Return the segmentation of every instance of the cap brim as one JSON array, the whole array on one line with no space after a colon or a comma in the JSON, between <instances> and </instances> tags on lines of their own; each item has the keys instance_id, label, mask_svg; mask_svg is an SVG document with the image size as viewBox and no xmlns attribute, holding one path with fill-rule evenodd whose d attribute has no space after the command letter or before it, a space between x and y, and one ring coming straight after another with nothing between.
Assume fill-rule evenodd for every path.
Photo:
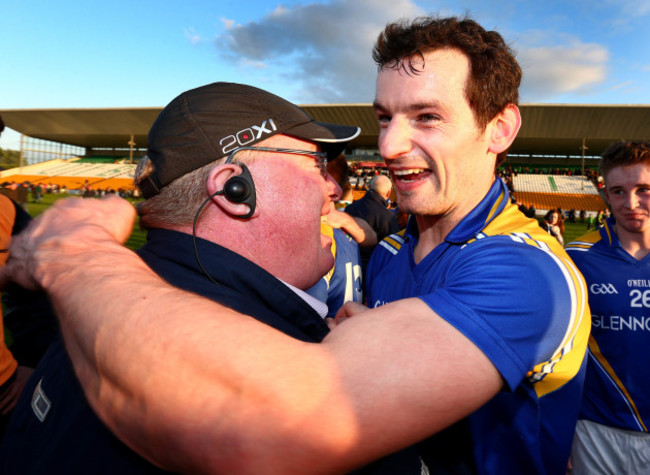
<instances>
[{"instance_id":1,"label":"cap brim","mask_svg":"<svg viewBox=\"0 0 650 475\"><path fill-rule=\"evenodd\" d=\"M310 141L317 142L328 155L331 160L339 155L345 148L348 143L360 135L361 129L357 127L326 123L314 121L310 121L287 129L282 132L287 135Z\"/></svg>"}]
</instances>

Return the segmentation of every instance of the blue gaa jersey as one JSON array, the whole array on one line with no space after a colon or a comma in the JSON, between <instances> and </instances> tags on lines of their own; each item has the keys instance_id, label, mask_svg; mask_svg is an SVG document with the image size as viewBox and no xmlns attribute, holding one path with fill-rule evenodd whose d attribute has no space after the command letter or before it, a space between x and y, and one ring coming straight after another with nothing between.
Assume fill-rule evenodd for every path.
<instances>
[{"instance_id":1,"label":"blue gaa jersey","mask_svg":"<svg viewBox=\"0 0 650 475\"><path fill-rule=\"evenodd\" d=\"M413 257L418 238L417 224L412 218L405 232L384 239L373 255L367 271L367 301L371 308L411 296L420 298L437 314L463 333L490 359L503 377L505 387L499 394L477 411L421 444L421 455L433 473L540 474L565 474L574 431L580 407L590 320L585 284L582 276L556 239L543 231L536 220L526 218L510 200L506 185L498 178L482 202L453 229L442 243L416 265Z\"/></svg>"},{"instance_id":2,"label":"blue gaa jersey","mask_svg":"<svg viewBox=\"0 0 650 475\"><path fill-rule=\"evenodd\" d=\"M341 306L346 302L352 301L362 303L363 299L362 274L360 263L360 253L358 244L350 236L340 229L336 229L326 224L321 224L321 233L332 238L331 251L335 260L335 265L320 281L307 291L307 293L327 304L328 308L327 316L334 317Z\"/></svg>"},{"instance_id":3,"label":"blue gaa jersey","mask_svg":"<svg viewBox=\"0 0 650 475\"><path fill-rule=\"evenodd\" d=\"M588 234L569 244L567 250L584 276L589 290L589 300L592 316L592 330L589 342L587 373L585 383L583 405L580 417L605 425L633 431L647 432L650 419L650 286L650 255L638 261L623 249L613 229L616 221L610 217L602 229Z\"/></svg>"}]
</instances>

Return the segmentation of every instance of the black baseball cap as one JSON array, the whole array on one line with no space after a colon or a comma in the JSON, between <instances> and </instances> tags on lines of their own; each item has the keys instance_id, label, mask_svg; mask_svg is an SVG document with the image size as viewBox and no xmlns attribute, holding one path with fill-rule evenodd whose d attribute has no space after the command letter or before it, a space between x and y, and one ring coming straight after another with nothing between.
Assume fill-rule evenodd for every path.
<instances>
[{"instance_id":1,"label":"black baseball cap","mask_svg":"<svg viewBox=\"0 0 650 475\"><path fill-rule=\"evenodd\" d=\"M174 180L196 169L227 155L238 147L252 145L277 134L282 134L317 143L332 158L338 156L349 142L360 134L361 129L357 127L323 123L314 120L299 107L278 96L258 88L242 84L218 82L184 92L167 105L157 118L149 132L147 155L154 165L154 172L138 184L145 198L150 198Z\"/></svg>"}]
</instances>

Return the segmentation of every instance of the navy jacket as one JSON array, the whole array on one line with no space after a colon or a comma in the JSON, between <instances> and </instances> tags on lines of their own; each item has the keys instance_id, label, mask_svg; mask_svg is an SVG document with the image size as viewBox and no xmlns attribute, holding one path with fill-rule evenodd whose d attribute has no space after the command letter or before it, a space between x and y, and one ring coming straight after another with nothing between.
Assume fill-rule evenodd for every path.
<instances>
[{"instance_id":1,"label":"navy jacket","mask_svg":"<svg viewBox=\"0 0 650 475\"><path fill-rule=\"evenodd\" d=\"M0 449L0 474L35 474L50 473L81 474L128 474L165 473L135 453L115 437L92 411L77 380L61 339L51 346L23 391ZM235 253L208 241L197 239L198 252L202 264L216 284L203 274L196 261L191 235L169 230L150 230L147 237L148 242L137 253L152 269L171 284L220 302L236 310L249 315L285 333L303 341L320 342L329 331L321 316L284 284L264 270ZM362 469L360 473L409 473L407 466L412 468L411 473L419 473L419 459L410 453L404 452ZM36 410L32 406L33 395L39 394L39 383L40 391ZM37 416L48 410L42 422ZM137 282L131 282L132 287L137 288Z\"/></svg>"}]
</instances>

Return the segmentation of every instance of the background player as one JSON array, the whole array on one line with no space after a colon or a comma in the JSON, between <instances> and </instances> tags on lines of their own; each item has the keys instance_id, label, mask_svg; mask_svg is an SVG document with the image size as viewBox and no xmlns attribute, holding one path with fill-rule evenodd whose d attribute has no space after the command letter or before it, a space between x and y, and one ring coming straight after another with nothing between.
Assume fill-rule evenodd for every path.
<instances>
[{"instance_id":1,"label":"background player","mask_svg":"<svg viewBox=\"0 0 650 475\"><path fill-rule=\"evenodd\" d=\"M650 367L648 363L648 350L650 346L650 318L647 311L650 306L650 241L650 141L620 141L612 144L603 152L599 170L604 178L606 197L613 215L605 221L603 227L567 245L567 250L583 274L588 284L592 321L583 403L572 452L573 471L577 474L607 473L644 474L650 473L650 438L648 431L650 420Z\"/></svg>"}]
</instances>

